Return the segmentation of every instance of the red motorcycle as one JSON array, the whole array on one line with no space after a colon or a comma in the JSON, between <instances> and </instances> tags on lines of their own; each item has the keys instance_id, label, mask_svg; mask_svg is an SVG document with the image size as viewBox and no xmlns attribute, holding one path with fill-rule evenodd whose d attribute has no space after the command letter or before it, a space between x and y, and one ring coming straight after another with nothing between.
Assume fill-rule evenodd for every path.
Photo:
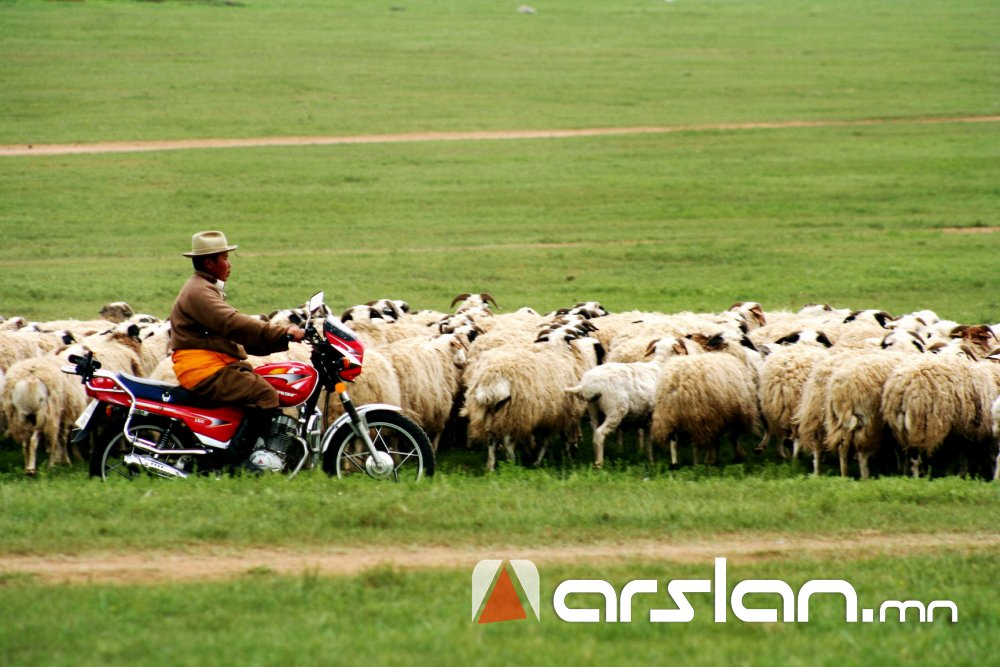
<instances>
[{"instance_id":1,"label":"red motorcycle","mask_svg":"<svg viewBox=\"0 0 1000 667\"><path fill-rule=\"evenodd\" d=\"M254 370L277 389L281 408L297 408L297 418L278 411L272 418L266 433L259 433L251 452L235 452L234 440L245 412L233 405L206 405L190 392L172 384L102 370L92 354L71 357L62 371L80 376L91 402L77 420L74 442L96 437L90 460L90 475L104 479L130 479L143 474L175 478L236 467L248 456L257 469L288 473L290 477L321 462L324 472L341 477L360 474L379 480L414 481L433 474L436 462L427 436L417 424L402 414L400 407L384 404L353 405L345 385L356 379L362 370L364 346L350 330L334 317L324 303L324 292L319 292L306 305L305 339L312 347L311 364L291 361L263 364ZM323 391L336 392L344 407L344 413L324 430L319 401Z\"/></svg>"}]
</instances>

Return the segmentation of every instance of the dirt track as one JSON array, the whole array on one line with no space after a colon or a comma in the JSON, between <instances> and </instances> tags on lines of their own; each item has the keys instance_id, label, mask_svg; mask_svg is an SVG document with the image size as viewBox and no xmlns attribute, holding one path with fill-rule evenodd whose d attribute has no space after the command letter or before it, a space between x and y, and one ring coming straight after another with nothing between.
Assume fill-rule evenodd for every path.
<instances>
[{"instance_id":1,"label":"dirt track","mask_svg":"<svg viewBox=\"0 0 1000 667\"><path fill-rule=\"evenodd\" d=\"M245 138L239 139L173 140L155 141L8 145L0 146L0 157L8 157L178 150L280 146L300 146L448 141L534 139L716 131L897 125L920 125L954 123L987 123L1000 122L1000 116L966 116L851 120L787 121L614 128L453 132L437 132L379 135Z\"/></svg>"},{"instance_id":2,"label":"dirt track","mask_svg":"<svg viewBox=\"0 0 1000 667\"><path fill-rule=\"evenodd\" d=\"M99 583L128 584L218 580L261 573L288 575L313 574L327 576L349 576L379 566L407 569L446 569L471 570L478 561L487 558L526 558L540 566L551 563L581 562L587 565L635 560L670 563L702 563L710 567L715 557L725 557L735 564L773 559L812 557L816 558L863 559L882 555L1000 550L1000 533L983 535L949 534L887 535L876 532L863 532L848 538L828 539L762 535L742 535L702 541L683 540L634 542L625 544L528 547L331 547L323 549L240 549L206 546L181 552L139 552L91 553L80 555L0 556L0 575L25 575L43 583Z\"/></svg>"}]
</instances>

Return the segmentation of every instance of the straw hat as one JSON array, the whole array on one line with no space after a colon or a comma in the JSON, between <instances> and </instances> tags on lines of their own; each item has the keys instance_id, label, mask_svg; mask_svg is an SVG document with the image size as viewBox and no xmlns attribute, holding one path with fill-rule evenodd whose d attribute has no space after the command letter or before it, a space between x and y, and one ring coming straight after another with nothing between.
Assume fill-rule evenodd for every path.
<instances>
[{"instance_id":1,"label":"straw hat","mask_svg":"<svg viewBox=\"0 0 1000 667\"><path fill-rule=\"evenodd\" d=\"M221 231L204 231L196 233L192 237L192 250L189 252L182 253L183 256L192 257L217 254L234 250L239 246L235 245L228 245L226 237Z\"/></svg>"}]
</instances>

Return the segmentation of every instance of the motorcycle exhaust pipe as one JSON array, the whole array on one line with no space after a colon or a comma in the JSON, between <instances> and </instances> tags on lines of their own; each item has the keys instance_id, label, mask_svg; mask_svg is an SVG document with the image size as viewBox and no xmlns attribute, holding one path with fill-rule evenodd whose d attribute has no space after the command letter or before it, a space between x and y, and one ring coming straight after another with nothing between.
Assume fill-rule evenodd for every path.
<instances>
[{"instance_id":1,"label":"motorcycle exhaust pipe","mask_svg":"<svg viewBox=\"0 0 1000 667\"><path fill-rule=\"evenodd\" d=\"M188 474L178 469L163 462L148 456L130 453L124 456L123 460L126 465L138 465L159 475L165 477L171 477L188 478Z\"/></svg>"}]
</instances>

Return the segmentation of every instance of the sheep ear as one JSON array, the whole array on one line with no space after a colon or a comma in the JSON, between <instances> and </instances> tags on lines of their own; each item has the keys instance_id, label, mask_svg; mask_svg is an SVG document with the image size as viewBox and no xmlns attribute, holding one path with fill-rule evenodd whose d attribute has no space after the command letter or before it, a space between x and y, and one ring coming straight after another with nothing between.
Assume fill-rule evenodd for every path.
<instances>
[{"instance_id":1,"label":"sheep ear","mask_svg":"<svg viewBox=\"0 0 1000 667\"><path fill-rule=\"evenodd\" d=\"M877 313L876 313L874 317L881 327L884 328L887 322L893 319L891 315L886 312L882 311Z\"/></svg>"},{"instance_id":2,"label":"sheep ear","mask_svg":"<svg viewBox=\"0 0 1000 667\"><path fill-rule=\"evenodd\" d=\"M773 342L781 345L797 343L800 339L801 332L796 332L784 336Z\"/></svg>"},{"instance_id":3,"label":"sheep ear","mask_svg":"<svg viewBox=\"0 0 1000 667\"><path fill-rule=\"evenodd\" d=\"M858 315L861 311L854 311L843 320L843 323L847 323L856 320Z\"/></svg>"},{"instance_id":4,"label":"sheep ear","mask_svg":"<svg viewBox=\"0 0 1000 667\"><path fill-rule=\"evenodd\" d=\"M385 319L381 312L376 309L371 308L369 314L370 319Z\"/></svg>"},{"instance_id":5,"label":"sheep ear","mask_svg":"<svg viewBox=\"0 0 1000 667\"><path fill-rule=\"evenodd\" d=\"M656 345L663 339L655 339L657 340L650 341L645 351L644 356L649 357L653 355L656 349Z\"/></svg>"},{"instance_id":6,"label":"sheep ear","mask_svg":"<svg viewBox=\"0 0 1000 667\"><path fill-rule=\"evenodd\" d=\"M481 296L483 300L489 303L492 303L495 308L500 308L494 297L489 293L483 293L479 296Z\"/></svg>"},{"instance_id":7,"label":"sheep ear","mask_svg":"<svg viewBox=\"0 0 1000 667\"><path fill-rule=\"evenodd\" d=\"M69 345L77 341L71 332L65 332L61 338L64 344L65 345Z\"/></svg>"},{"instance_id":8,"label":"sheep ear","mask_svg":"<svg viewBox=\"0 0 1000 667\"><path fill-rule=\"evenodd\" d=\"M469 293L463 293L456 296L451 302L450 307L454 306L458 303L467 299L471 296Z\"/></svg>"},{"instance_id":9,"label":"sheep ear","mask_svg":"<svg viewBox=\"0 0 1000 667\"><path fill-rule=\"evenodd\" d=\"M133 324L127 328L127 332L128 336L139 339L140 329L137 325Z\"/></svg>"},{"instance_id":10,"label":"sheep ear","mask_svg":"<svg viewBox=\"0 0 1000 667\"><path fill-rule=\"evenodd\" d=\"M755 352L758 352L758 350L751 340L746 336L744 335L741 340L740 343L742 346Z\"/></svg>"},{"instance_id":11,"label":"sheep ear","mask_svg":"<svg viewBox=\"0 0 1000 667\"><path fill-rule=\"evenodd\" d=\"M599 365L603 364L604 360L606 357L606 351L603 345L599 341L595 343L594 348L597 360L597 364Z\"/></svg>"},{"instance_id":12,"label":"sheep ear","mask_svg":"<svg viewBox=\"0 0 1000 667\"><path fill-rule=\"evenodd\" d=\"M828 338L826 334L822 332L818 332L816 340L825 347L828 348L832 347L833 345L832 341Z\"/></svg>"},{"instance_id":13,"label":"sheep ear","mask_svg":"<svg viewBox=\"0 0 1000 667\"><path fill-rule=\"evenodd\" d=\"M713 350L717 350L723 347L725 343L725 339L721 333L717 333L707 340L705 344L707 348Z\"/></svg>"},{"instance_id":14,"label":"sheep ear","mask_svg":"<svg viewBox=\"0 0 1000 667\"><path fill-rule=\"evenodd\" d=\"M688 355L689 353L687 347L683 345L682 341L678 341L671 347L675 355Z\"/></svg>"}]
</instances>

